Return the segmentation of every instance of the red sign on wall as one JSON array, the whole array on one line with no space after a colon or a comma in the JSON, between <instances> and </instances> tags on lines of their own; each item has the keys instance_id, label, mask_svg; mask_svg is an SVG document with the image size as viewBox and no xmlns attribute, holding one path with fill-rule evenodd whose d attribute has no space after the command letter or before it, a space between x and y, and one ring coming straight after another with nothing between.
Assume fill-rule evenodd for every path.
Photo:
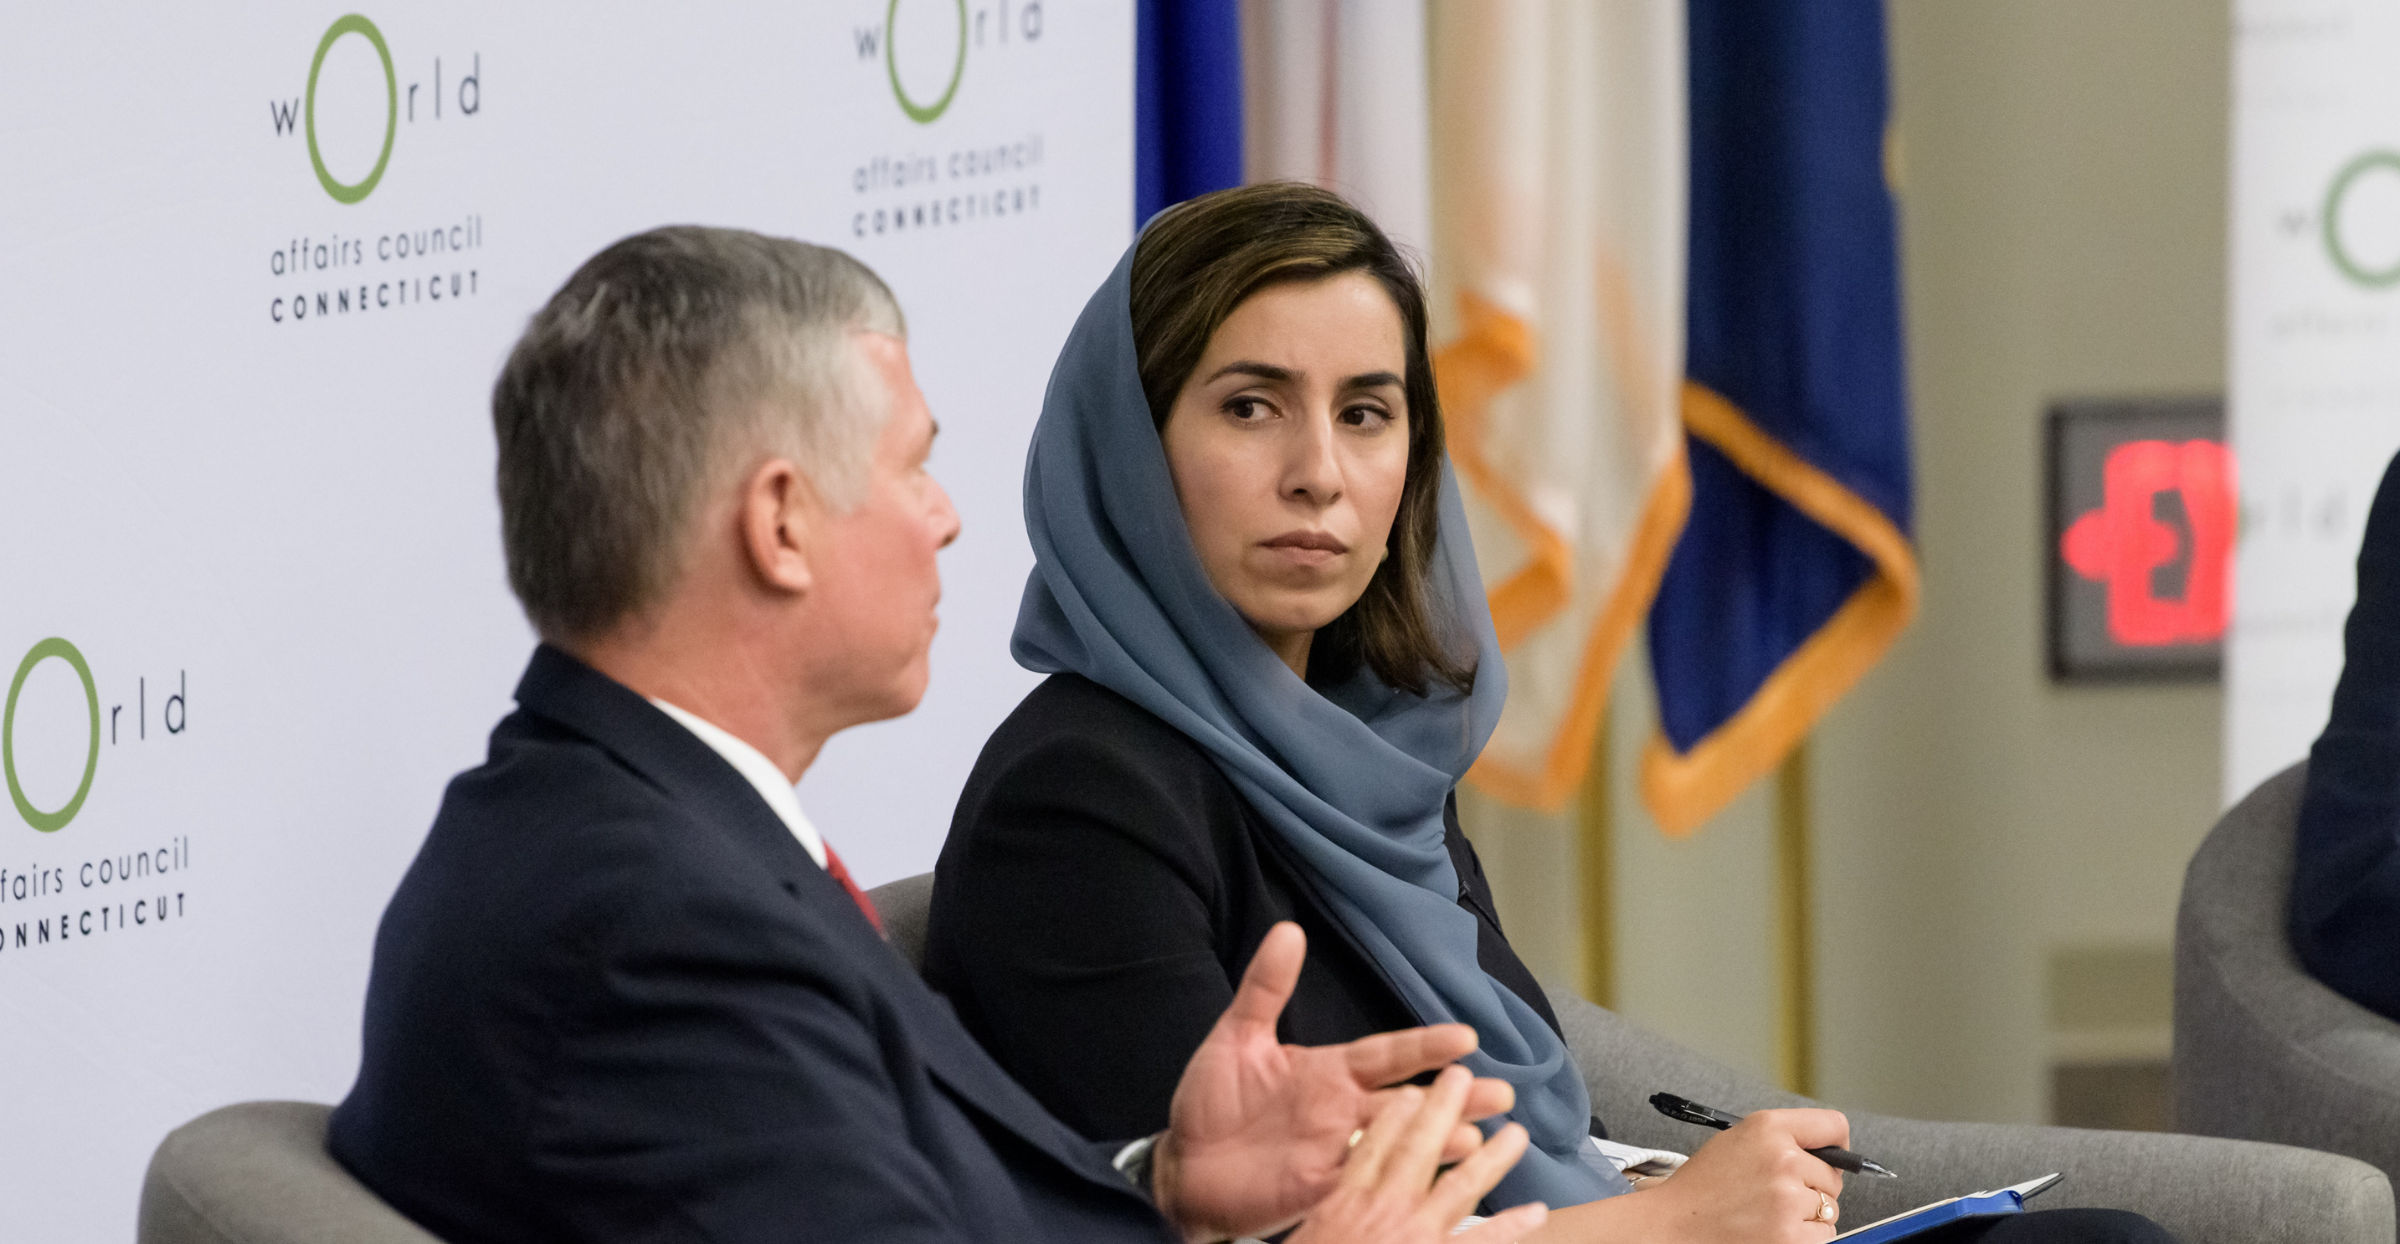
<instances>
[{"instance_id":1,"label":"red sign on wall","mask_svg":"<svg viewBox=\"0 0 2400 1244\"><path fill-rule=\"evenodd\" d=\"M2082 577L2107 584L2107 632L2120 645L2149 646L2221 639L2228 614L2227 575L2239 511L2231 451L2216 440L2140 440L2117 445L2105 459L2103 505L2078 517L2060 541L2060 555ZM2181 596L2171 599L2156 595L2156 571L2178 562L2189 562ZM2157 497L2171 490L2178 495L2186 521L2181 528L2157 517Z\"/></svg>"},{"instance_id":2,"label":"red sign on wall","mask_svg":"<svg viewBox=\"0 0 2400 1244\"><path fill-rule=\"evenodd\" d=\"M2234 462L2222 438L2222 407L2217 399L2063 404L2052 410L2050 445L2051 531L2050 666L2060 679L2212 676L2229 611L2229 577L2239 518Z\"/></svg>"}]
</instances>

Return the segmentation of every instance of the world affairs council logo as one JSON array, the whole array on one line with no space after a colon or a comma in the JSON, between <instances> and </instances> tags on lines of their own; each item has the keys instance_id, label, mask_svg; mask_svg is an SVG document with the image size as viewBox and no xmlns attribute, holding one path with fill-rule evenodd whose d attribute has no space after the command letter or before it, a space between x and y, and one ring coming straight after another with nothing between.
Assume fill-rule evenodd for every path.
<instances>
[{"instance_id":1,"label":"world affairs council logo","mask_svg":"<svg viewBox=\"0 0 2400 1244\"><path fill-rule=\"evenodd\" d=\"M2349 282L2373 291L2400 286L2400 151L2381 149L2367 151L2344 164L2331 181L2319 214L2322 245L2336 270Z\"/></svg>"},{"instance_id":2,"label":"world affairs council logo","mask_svg":"<svg viewBox=\"0 0 2400 1244\"><path fill-rule=\"evenodd\" d=\"M388 45L377 27L362 15L350 14L337 19L324 34L313 56L305 96L306 139L312 166L321 185L335 201L350 205L363 200L377 186L386 170L397 133L399 117L398 80ZM357 183L344 184L327 169L318 137L317 98L319 83L327 56L342 36L354 33L363 37L371 44L381 63L385 83L386 115L381 147L371 171Z\"/></svg>"},{"instance_id":3,"label":"world affairs council logo","mask_svg":"<svg viewBox=\"0 0 2400 1244\"><path fill-rule=\"evenodd\" d=\"M348 206L362 202L377 188L389 168L401 125L478 116L482 105L480 53L470 54L463 74L437 56L431 59L430 73L405 81L381 29L363 14L351 13L334 20L316 43L302 96L268 101L275 134L303 136L316 181L334 201Z\"/></svg>"},{"instance_id":4,"label":"world affairs council logo","mask_svg":"<svg viewBox=\"0 0 2400 1244\"><path fill-rule=\"evenodd\" d=\"M859 27L852 31L856 50L862 62L880 57L890 89L902 112L918 124L929 125L945 114L955 100L963 80L969 47L1038 42L1043 30L1042 0L993 0L970 8L968 0L893 0L888 0L882 27Z\"/></svg>"},{"instance_id":5,"label":"world affairs council logo","mask_svg":"<svg viewBox=\"0 0 2400 1244\"><path fill-rule=\"evenodd\" d=\"M51 636L32 645L15 668L0 706L0 771L16 814L32 829L55 834L77 818L93 789L104 745L146 741L152 720L146 676L136 678L135 696L105 706L99 684L83 652L65 637ZM188 673L178 669L171 690L157 700L162 737L182 736L189 727ZM37 685L36 673L52 662L65 668L45 672L46 685ZM64 674L72 674L73 684L59 685Z\"/></svg>"},{"instance_id":6,"label":"world affairs council logo","mask_svg":"<svg viewBox=\"0 0 2400 1244\"><path fill-rule=\"evenodd\" d=\"M60 831L79 813L90 791L99 760L102 717L97 689L88 664L76 646L62 638L50 637L34 645L17 668L8 688L4 709L0 709L0 770L4 770L8 792L17 811L33 828L44 833ZM65 662L79 679L88 706L89 727L86 759L73 795L62 807L47 812L37 808L27 795L17 767L16 725L20 701L27 679L43 661L54 658Z\"/></svg>"}]
</instances>

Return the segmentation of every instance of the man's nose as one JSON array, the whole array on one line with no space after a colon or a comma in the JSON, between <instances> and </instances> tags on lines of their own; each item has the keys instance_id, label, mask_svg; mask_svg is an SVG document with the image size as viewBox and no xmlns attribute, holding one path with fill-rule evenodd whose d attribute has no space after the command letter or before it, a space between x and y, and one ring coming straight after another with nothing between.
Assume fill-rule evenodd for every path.
<instances>
[{"instance_id":1,"label":"man's nose","mask_svg":"<svg viewBox=\"0 0 2400 1244\"><path fill-rule=\"evenodd\" d=\"M933 485L935 495L936 511L934 519L939 539L937 548L946 548L957 539L962 529L963 523L945 489L938 482Z\"/></svg>"}]
</instances>

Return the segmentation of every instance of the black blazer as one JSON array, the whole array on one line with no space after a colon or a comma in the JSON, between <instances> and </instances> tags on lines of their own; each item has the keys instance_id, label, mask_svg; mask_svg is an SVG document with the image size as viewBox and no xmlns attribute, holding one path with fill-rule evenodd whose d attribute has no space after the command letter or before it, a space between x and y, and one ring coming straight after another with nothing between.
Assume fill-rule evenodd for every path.
<instances>
[{"instance_id":1,"label":"black blazer","mask_svg":"<svg viewBox=\"0 0 2400 1244\"><path fill-rule=\"evenodd\" d=\"M429 836L386 911L375 945L359 1081L333 1115L328 1142L336 1159L398 1209L450 1243L541 1240L1173 1240L1151 1203L1108 1166L1108 1148L1072 1134L995 1066L736 771L688 730L624 687L546 645L536 653L516 693L520 708L494 730L487 762L452 781Z\"/></svg>"},{"instance_id":2,"label":"black blazer","mask_svg":"<svg viewBox=\"0 0 2400 1244\"><path fill-rule=\"evenodd\" d=\"M1342 1042L1419 1023L1372 957L1336 922L1308 873L1199 746L1150 712L1081 676L1060 673L1033 691L991 737L969 779L936 871L925 971L987 1050L1060 1118L1091 1135L1141 1135L1162 1128L1182 1069L1228 1003L1245 966L1274 922L1294 919L1308 935L1308 959L1279 1028L1284 1042L1314 1045ZM1447 840L1461 884L1460 903L1479 916L1481 964L1558 1027L1547 997L1504 939L1479 862L1459 828L1452 806Z\"/></svg>"},{"instance_id":3,"label":"black blazer","mask_svg":"<svg viewBox=\"0 0 2400 1244\"><path fill-rule=\"evenodd\" d=\"M2352 1001L2400 1020L2400 457L2386 471L2367 521L2357 565L2357 595L2345 629L2346 657L2326 727L2312 749L2298 825L2289 912L2290 934L2297 955L2312 973Z\"/></svg>"}]
</instances>

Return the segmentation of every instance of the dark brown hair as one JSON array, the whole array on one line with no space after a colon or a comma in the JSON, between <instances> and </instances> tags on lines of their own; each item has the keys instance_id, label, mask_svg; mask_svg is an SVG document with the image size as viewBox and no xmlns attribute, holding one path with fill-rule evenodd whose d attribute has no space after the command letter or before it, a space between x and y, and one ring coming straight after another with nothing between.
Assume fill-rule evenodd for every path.
<instances>
[{"instance_id":1,"label":"dark brown hair","mask_svg":"<svg viewBox=\"0 0 2400 1244\"><path fill-rule=\"evenodd\" d=\"M1446 646L1427 592L1428 571L1439 532L1438 496L1445 437L1428 351L1426 299L1413 265L1369 218L1336 194L1301 183L1275 182L1212 193L1171 208L1152 221L1137 244L1131 275L1130 308L1140 381L1156 426L1163 429L1179 393L1198 365L1212 336L1241 303L1265 287L1364 272L1383 286L1400 314L1406 348L1404 384L1409 441L1406 472L1387 557L1356 604L1318 632L1312 646L1308 681L1323 687L1347 678L1363 663L1388 685L1421 696L1436 682L1465 693L1474 681L1473 657Z\"/></svg>"}]
</instances>

